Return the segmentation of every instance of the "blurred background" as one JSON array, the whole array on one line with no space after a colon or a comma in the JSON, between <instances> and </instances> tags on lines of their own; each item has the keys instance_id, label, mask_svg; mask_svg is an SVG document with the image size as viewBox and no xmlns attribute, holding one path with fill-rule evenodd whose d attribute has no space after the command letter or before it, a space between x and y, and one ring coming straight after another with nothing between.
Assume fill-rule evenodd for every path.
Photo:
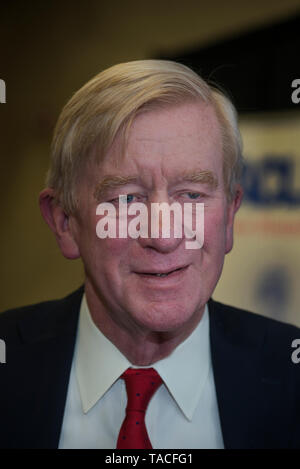
<instances>
[{"instance_id":1,"label":"blurred background","mask_svg":"<svg viewBox=\"0 0 300 469\"><path fill-rule=\"evenodd\" d=\"M238 0L150 0L124 0L72 2L45 1L7 2L1 4L0 42L1 46L0 77L6 84L5 96L0 94L1 234L1 284L0 311L21 305L64 296L82 283L84 277L81 262L64 260L53 237L40 215L37 196L43 187L49 160L49 148L53 129L61 108L76 90L101 70L119 62L148 58L170 58L186 63L207 78L223 87L232 97L239 111L246 163L244 172L245 200L237 217L234 249L226 258L223 274L214 295L215 299L300 326L300 103L292 102L292 81L300 78L299 52L300 48L300 0L254 0L250 2Z\"/></svg>"}]
</instances>

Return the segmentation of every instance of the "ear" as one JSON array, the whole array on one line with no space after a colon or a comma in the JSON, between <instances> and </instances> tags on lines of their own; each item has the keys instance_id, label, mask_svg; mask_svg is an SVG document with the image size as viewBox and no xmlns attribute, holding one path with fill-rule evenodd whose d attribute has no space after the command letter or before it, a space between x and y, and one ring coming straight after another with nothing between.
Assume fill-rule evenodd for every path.
<instances>
[{"instance_id":1,"label":"ear","mask_svg":"<svg viewBox=\"0 0 300 469\"><path fill-rule=\"evenodd\" d=\"M229 204L228 202L227 212L226 235L226 247L225 254L229 253L232 249L233 245L233 231L234 221L235 215L238 210L240 207L242 201L243 195L243 191L242 187L239 183L236 187L235 195L233 199Z\"/></svg>"},{"instance_id":2,"label":"ear","mask_svg":"<svg viewBox=\"0 0 300 469\"><path fill-rule=\"evenodd\" d=\"M69 217L55 198L55 194L54 190L50 188L46 188L40 193L39 200L40 209L43 217L55 236L60 249L64 257L68 259L76 259L80 257L79 249L70 228L70 221Z\"/></svg>"}]
</instances>

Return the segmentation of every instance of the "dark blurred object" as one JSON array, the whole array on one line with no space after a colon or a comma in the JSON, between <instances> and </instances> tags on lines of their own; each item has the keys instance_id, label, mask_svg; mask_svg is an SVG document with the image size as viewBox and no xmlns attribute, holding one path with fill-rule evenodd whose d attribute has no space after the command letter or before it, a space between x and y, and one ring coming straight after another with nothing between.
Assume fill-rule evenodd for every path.
<instances>
[{"instance_id":1,"label":"dark blurred object","mask_svg":"<svg viewBox=\"0 0 300 469\"><path fill-rule=\"evenodd\" d=\"M178 61L190 67L209 81L218 85L231 96L239 112L251 112L295 109L296 105L292 102L291 97L293 90L291 84L293 80L300 77L300 64L299 60L300 42L300 14L287 21L226 39L205 47L172 56L159 55L160 58Z\"/></svg>"}]
</instances>

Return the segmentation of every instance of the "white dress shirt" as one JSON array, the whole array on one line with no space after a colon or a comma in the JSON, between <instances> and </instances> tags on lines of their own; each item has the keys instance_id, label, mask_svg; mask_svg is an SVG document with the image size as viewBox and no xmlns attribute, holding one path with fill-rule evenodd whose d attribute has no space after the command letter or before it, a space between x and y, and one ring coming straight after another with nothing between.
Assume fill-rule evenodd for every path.
<instances>
[{"instance_id":1,"label":"white dress shirt","mask_svg":"<svg viewBox=\"0 0 300 469\"><path fill-rule=\"evenodd\" d=\"M151 365L161 376L163 383L156 392L149 403L145 419L150 440L154 449L167 449L224 448L219 416L210 352L208 308L206 304L204 315L196 328L189 337L167 357ZM122 353L102 334L93 321L84 295L82 300L77 335L59 447L63 449L71 448L112 449L116 448L119 431L124 418L127 400L126 387L123 379L118 378L129 367L134 367Z\"/></svg>"}]
</instances>

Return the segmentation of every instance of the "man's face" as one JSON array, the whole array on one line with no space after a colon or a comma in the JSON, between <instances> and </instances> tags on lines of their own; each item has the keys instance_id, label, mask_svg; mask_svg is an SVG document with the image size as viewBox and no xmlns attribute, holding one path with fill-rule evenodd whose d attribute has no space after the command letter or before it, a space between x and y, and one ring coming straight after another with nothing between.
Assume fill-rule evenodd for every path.
<instances>
[{"instance_id":1,"label":"man's face","mask_svg":"<svg viewBox=\"0 0 300 469\"><path fill-rule=\"evenodd\" d=\"M235 211L234 203L228 204L223 184L222 157L222 145L219 126L213 110L210 106L197 102L141 113L134 121L131 128L125 155L120 160L121 143L118 137L100 165L91 166L84 177L79 189L80 202L78 216L71 221L75 239L85 266L86 276L86 288L88 299L103 320L110 318L122 328L150 331L174 331L181 330L200 319L206 303L212 294L221 273L225 254L231 249L232 237L231 230ZM152 202L204 203L204 243L201 249L186 249L185 238L150 238L100 239L95 232L100 216L95 214L97 205L102 202L112 202L118 208L118 197L122 194L128 195L128 206L133 202L144 202L149 210ZM116 184L120 176L124 178L132 177L132 181L120 186ZM212 177L206 178L190 177L185 175L201 175L204 171ZM172 272L165 277L154 274ZM103 186L103 180L110 183Z\"/></svg>"}]
</instances>

